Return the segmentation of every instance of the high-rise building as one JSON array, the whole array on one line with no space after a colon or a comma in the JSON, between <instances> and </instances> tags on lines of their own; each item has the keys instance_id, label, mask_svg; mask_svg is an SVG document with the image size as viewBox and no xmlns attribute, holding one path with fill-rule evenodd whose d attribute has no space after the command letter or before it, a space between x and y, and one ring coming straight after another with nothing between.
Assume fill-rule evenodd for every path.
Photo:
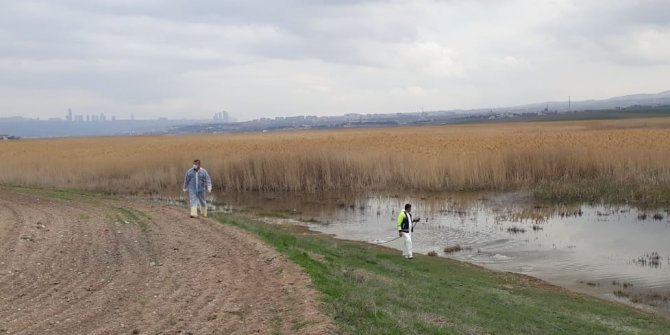
<instances>
[{"instance_id":1,"label":"high-rise building","mask_svg":"<svg viewBox=\"0 0 670 335\"><path fill-rule=\"evenodd\" d=\"M70 122L74 121L73 116L71 109L68 109L68 115L66 116L66 120Z\"/></svg>"},{"instance_id":2,"label":"high-rise building","mask_svg":"<svg viewBox=\"0 0 670 335\"><path fill-rule=\"evenodd\" d=\"M229 121L229 115L227 111L221 111L223 112L218 112L214 114L214 120L219 121L222 123L228 123Z\"/></svg>"}]
</instances>

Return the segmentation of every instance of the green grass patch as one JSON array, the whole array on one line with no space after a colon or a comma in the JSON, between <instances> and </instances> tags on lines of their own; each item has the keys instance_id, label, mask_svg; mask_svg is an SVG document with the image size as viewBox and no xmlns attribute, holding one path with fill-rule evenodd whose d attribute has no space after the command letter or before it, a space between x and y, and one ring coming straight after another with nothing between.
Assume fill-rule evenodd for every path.
<instances>
[{"instance_id":1,"label":"green grass patch","mask_svg":"<svg viewBox=\"0 0 670 335\"><path fill-rule=\"evenodd\" d=\"M144 213L138 210L132 208L120 207L111 207L113 213L107 215L107 217L112 219L112 221L122 224L134 224L138 225L143 232L148 231L149 227L148 223L151 218Z\"/></svg>"},{"instance_id":2,"label":"green grass patch","mask_svg":"<svg viewBox=\"0 0 670 335\"><path fill-rule=\"evenodd\" d=\"M301 213L295 210L274 210L270 211L261 211L257 212L257 216L263 217L274 218L284 219L295 218L296 216L301 214Z\"/></svg>"},{"instance_id":3,"label":"green grass patch","mask_svg":"<svg viewBox=\"0 0 670 335\"><path fill-rule=\"evenodd\" d=\"M311 278L314 285L323 295L325 306L324 311L332 317L343 334L614 334L667 334L670 327L669 320L635 310L629 307L566 291L520 275L495 272L454 260L419 255L414 261L405 260L397 250L356 242L340 240L308 231L303 227L265 224L248 217L226 215L215 217L221 222L253 232L303 268Z\"/></svg>"},{"instance_id":4,"label":"green grass patch","mask_svg":"<svg viewBox=\"0 0 670 335\"><path fill-rule=\"evenodd\" d=\"M100 201L111 200L119 200L124 198L119 195L107 193L75 189L61 189L49 187L44 187L24 185L20 185L0 184L0 189L17 192L28 193L54 200L65 201L77 201L91 203L96 203Z\"/></svg>"},{"instance_id":5,"label":"green grass patch","mask_svg":"<svg viewBox=\"0 0 670 335\"><path fill-rule=\"evenodd\" d=\"M46 193L46 194L48 198L54 200L73 201L78 198L80 197L70 192L56 190Z\"/></svg>"}]
</instances>

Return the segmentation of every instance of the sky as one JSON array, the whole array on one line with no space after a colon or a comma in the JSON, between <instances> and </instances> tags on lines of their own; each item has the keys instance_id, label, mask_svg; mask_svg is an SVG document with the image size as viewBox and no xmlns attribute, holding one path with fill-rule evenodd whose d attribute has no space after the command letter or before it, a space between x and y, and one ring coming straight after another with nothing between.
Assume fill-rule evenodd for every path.
<instances>
[{"instance_id":1,"label":"sky","mask_svg":"<svg viewBox=\"0 0 670 335\"><path fill-rule=\"evenodd\" d=\"M132 113L137 118L207 118L224 109L239 120L292 115L340 115L348 113L388 113L500 107L552 100L584 100L638 93L656 93L670 89L670 0L409 0L403 1L363 0L184 1L170 0L75 0L41 1L2 1L0 13L0 116L64 117L70 107L75 114L107 114L126 119Z\"/></svg>"}]
</instances>

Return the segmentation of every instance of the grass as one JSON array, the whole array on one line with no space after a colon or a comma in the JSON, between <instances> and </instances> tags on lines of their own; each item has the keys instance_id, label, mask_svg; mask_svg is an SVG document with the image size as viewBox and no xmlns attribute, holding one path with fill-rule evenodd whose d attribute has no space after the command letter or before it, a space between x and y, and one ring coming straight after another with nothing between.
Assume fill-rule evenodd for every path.
<instances>
[{"instance_id":1,"label":"grass","mask_svg":"<svg viewBox=\"0 0 670 335\"><path fill-rule=\"evenodd\" d=\"M114 194L162 194L180 191L184 173L195 157L200 158L212 176L216 189L228 191L274 191L297 192L342 191L352 192L406 189L421 191L531 190L538 198L561 201L609 201L639 203L667 203L670 196L670 117L646 119L543 122L455 125L396 128L255 133L218 135L79 138L9 141L0 143L0 184L76 189Z\"/></svg>"},{"instance_id":2,"label":"grass","mask_svg":"<svg viewBox=\"0 0 670 335\"><path fill-rule=\"evenodd\" d=\"M340 240L310 232L301 227L265 224L248 217L234 215L216 216L219 221L253 232L303 268L310 276L314 285L323 295L324 310L334 319L342 334L627 334L666 334L670 326L670 321L621 305L566 291L524 276L490 271L476 266L444 258L421 256L412 261L403 259L398 251L362 243Z\"/></svg>"},{"instance_id":3,"label":"grass","mask_svg":"<svg viewBox=\"0 0 670 335\"><path fill-rule=\"evenodd\" d=\"M294 210L275 210L273 211L262 211L258 212L258 216L271 218L286 219L293 218L302 213L299 212Z\"/></svg>"},{"instance_id":4,"label":"grass","mask_svg":"<svg viewBox=\"0 0 670 335\"><path fill-rule=\"evenodd\" d=\"M105 216L109 222L123 224L135 224L144 232L148 231L151 218L146 214L133 208L125 207L108 206L107 202L111 200L122 200L122 196L72 189L65 189L61 190L57 189L33 187L14 186L0 185L0 191L7 192L14 192L29 193L34 195L38 198L43 197L54 200L69 202L84 202L89 204L102 205L108 208ZM79 214L79 219L83 221L88 221L92 217L88 214Z\"/></svg>"},{"instance_id":5,"label":"grass","mask_svg":"<svg viewBox=\"0 0 670 335\"><path fill-rule=\"evenodd\" d=\"M120 207L110 207L113 213L108 215L108 217L111 221L122 224L134 224L138 226L144 232L148 231L149 227L148 222L151 219L146 214L138 210L132 208Z\"/></svg>"},{"instance_id":6,"label":"grass","mask_svg":"<svg viewBox=\"0 0 670 335\"><path fill-rule=\"evenodd\" d=\"M89 203L98 203L101 201L122 199L122 196L114 194L100 192L88 190L74 189L75 188L60 189L53 187L43 187L32 185L0 184L0 189L11 191L29 192L39 197L45 197L49 199L69 202L72 201L83 201Z\"/></svg>"}]
</instances>

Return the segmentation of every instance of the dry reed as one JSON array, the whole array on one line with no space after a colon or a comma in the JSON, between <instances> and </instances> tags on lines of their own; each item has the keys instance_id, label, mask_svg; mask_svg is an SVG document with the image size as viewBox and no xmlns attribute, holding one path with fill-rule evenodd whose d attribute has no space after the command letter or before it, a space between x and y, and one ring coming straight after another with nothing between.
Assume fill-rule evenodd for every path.
<instances>
[{"instance_id":1,"label":"dry reed","mask_svg":"<svg viewBox=\"0 0 670 335\"><path fill-rule=\"evenodd\" d=\"M7 141L0 143L0 183L91 190L127 194L146 194L167 193L180 190L183 175L193 158L200 158L212 176L216 188L231 191L247 191L252 190L301 192L379 190L502 190L532 188L541 185L556 185L605 181L619 185L644 185L651 187L670 185L670 118L633 120L490 124L400 128L179 136L74 138Z\"/></svg>"}]
</instances>

